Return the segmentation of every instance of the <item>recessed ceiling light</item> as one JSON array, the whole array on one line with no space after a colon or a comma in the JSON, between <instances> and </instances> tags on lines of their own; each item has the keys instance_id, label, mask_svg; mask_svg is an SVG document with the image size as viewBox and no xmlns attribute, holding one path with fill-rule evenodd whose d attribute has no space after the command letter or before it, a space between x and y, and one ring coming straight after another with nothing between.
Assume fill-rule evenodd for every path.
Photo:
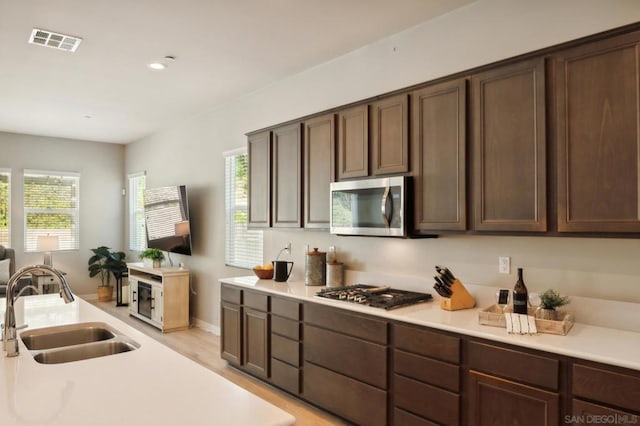
<instances>
[{"instance_id":1,"label":"recessed ceiling light","mask_svg":"<svg viewBox=\"0 0 640 426\"><path fill-rule=\"evenodd\" d=\"M148 64L147 66L151 69L156 70L163 70L167 67L169 63L175 60L175 56L165 56L162 60L153 62Z\"/></svg>"},{"instance_id":2,"label":"recessed ceiling light","mask_svg":"<svg viewBox=\"0 0 640 426\"><path fill-rule=\"evenodd\" d=\"M34 28L29 39L29 43L71 52L75 52L82 41L82 38L76 37L41 29Z\"/></svg>"}]
</instances>

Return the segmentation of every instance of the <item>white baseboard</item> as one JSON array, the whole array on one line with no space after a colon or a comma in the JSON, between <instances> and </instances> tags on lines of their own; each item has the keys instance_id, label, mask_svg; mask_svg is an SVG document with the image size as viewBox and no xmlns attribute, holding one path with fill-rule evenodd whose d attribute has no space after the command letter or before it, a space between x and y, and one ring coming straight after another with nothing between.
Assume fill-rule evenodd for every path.
<instances>
[{"instance_id":1,"label":"white baseboard","mask_svg":"<svg viewBox=\"0 0 640 426\"><path fill-rule=\"evenodd\" d=\"M196 327L200 328L213 334L217 336L220 336L220 327L206 322L197 318L193 317L191 319L191 324Z\"/></svg>"}]
</instances>

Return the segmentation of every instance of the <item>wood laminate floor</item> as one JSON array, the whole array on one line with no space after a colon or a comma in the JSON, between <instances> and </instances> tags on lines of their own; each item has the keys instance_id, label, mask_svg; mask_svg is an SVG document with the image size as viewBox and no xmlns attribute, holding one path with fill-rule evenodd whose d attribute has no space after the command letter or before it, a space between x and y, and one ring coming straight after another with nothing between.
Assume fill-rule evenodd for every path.
<instances>
[{"instance_id":1,"label":"wood laminate floor","mask_svg":"<svg viewBox=\"0 0 640 426\"><path fill-rule=\"evenodd\" d=\"M129 315L126 307L116 307L114 302L100 302L86 298L85 300L144 333L179 353L211 370L252 393L290 413L297 419L296 425L342 425L346 423L325 412L303 402L278 389L260 381L229 366L226 361L220 358L220 337L196 327L187 330L164 333L150 325Z\"/></svg>"}]
</instances>

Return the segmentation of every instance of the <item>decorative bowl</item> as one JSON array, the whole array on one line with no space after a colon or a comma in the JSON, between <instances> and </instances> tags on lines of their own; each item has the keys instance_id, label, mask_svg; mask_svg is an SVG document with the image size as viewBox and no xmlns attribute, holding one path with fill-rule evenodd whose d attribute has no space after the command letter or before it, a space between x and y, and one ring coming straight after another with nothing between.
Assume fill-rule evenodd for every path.
<instances>
[{"instance_id":1,"label":"decorative bowl","mask_svg":"<svg viewBox=\"0 0 640 426\"><path fill-rule=\"evenodd\" d=\"M259 269L253 268L253 271L256 276L261 279L271 279L273 278L274 270L272 269Z\"/></svg>"}]
</instances>

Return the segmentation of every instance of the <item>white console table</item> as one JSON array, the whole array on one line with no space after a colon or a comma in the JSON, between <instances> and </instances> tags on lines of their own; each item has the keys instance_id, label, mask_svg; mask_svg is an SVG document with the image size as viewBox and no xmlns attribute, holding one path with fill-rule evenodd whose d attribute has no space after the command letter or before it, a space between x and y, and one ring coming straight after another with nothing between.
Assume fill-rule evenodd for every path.
<instances>
[{"instance_id":1,"label":"white console table","mask_svg":"<svg viewBox=\"0 0 640 426\"><path fill-rule=\"evenodd\" d=\"M189 284L190 272L186 269L164 267L160 268L145 267L142 263L131 263L127 265L129 270L129 314L146 322L166 332L189 328Z\"/></svg>"}]
</instances>

